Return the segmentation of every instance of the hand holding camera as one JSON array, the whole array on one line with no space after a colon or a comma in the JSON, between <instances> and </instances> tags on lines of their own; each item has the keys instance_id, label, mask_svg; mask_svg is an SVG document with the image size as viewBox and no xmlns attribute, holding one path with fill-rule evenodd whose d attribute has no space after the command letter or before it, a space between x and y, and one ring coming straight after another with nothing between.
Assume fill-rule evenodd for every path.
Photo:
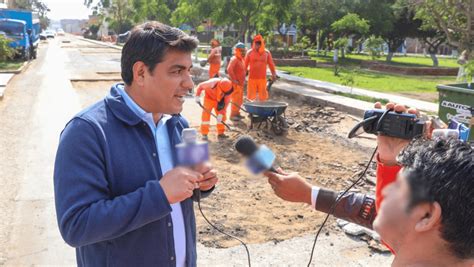
<instances>
[{"instance_id":1,"label":"hand holding camera","mask_svg":"<svg viewBox=\"0 0 474 267\"><path fill-rule=\"evenodd\" d=\"M396 165L397 163L396 158L402 149L407 146L411 139L405 139L383 135L382 133L377 136L378 152L378 160L387 165ZM405 106L400 104L388 103L385 108L402 114L405 113L411 114L417 117L420 113L415 109L411 108L407 110ZM382 104L378 102L373 106L377 109L382 109ZM423 131L420 133L423 134ZM425 123L429 123L429 121Z\"/></svg>"},{"instance_id":2,"label":"hand holding camera","mask_svg":"<svg viewBox=\"0 0 474 267\"><path fill-rule=\"evenodd\" d=\"M378 153L378 159L383 163L387 165L397 165L396 157L403 148L414 138L429 134L430 132L431 122L419 118L419 112L413 108L407 109L404 105L391 103L386 104L384 111L381 103L377 102L374 106L375 109L366 111L364 115L364 120L354 127L349 134L349 138L355 137L363 132L377 135Z\"/></svg>"}]
</instances>

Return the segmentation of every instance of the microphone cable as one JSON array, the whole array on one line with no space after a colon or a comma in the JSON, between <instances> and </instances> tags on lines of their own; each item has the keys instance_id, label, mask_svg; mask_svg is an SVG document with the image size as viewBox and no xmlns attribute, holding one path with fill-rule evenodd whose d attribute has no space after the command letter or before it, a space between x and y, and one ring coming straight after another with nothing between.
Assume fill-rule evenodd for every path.
<instances>
[{"instance_id":1,"label":"microphone cable","mask_svg":"<svg viewBox=\"0 0 474 267\"><path fill-rule=\"evenodd\" d=\"M345 194L357 184L365 175L372 162L375 155L378 147L376 147L370 158L370 159L364 170L356 181L351 184L345 191L336 198L336 200L331 207L328 213L323 222L319 228L315 237L311 252L311 255L307 266L310 267L312 261L315 248L318 238L320 234L330 215L332 215L337 205ZM353 177L356 175L352 176Z\"/></svg>"},{"instance_id":2,"label":"microphone cable","mask_svg":"<svg viewBox=\"0 0 474 267\"><path fill-rule=\"evenodd\" d=\"M221 233L238 241L243 245L246 251L248 262L248 266L251 267L251 259L249 250L245 242L244 242L240 239L237 237L227 233L220 229L210 222L204 214L201 207L201 201L200 192L199 190L199 195L197 198L198 208L202 216L206 222L216 230Z\"/></svg>"}]
</instances>

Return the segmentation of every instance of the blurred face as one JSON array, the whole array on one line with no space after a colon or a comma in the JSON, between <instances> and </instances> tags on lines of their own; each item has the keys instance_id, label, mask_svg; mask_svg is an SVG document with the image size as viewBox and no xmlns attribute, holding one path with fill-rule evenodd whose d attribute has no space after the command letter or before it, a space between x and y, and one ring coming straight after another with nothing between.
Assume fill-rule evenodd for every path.
<instances>
[{"instance_id":1,"label":"blurred face","mask_svg":"<svg viewBox=\"0 0 474 267\"><path fill-rule=\"evenodd\" d=\"M259 50L261 46L261 42L260 41L256 41L258 42L255 42L255 46L256 50Z\"/></svg>"},{"instance_id":2,"label":"blurred face","mask_svg":"<svg viewBox=\"0 0 474 267\"><path fill-rule=\"evenodd\" d=\"M245 57L246 51L245 49L237 49L237 52L243 57Z\"/></svg>"},{"instance_id":3,"label":"blurred face","mask_svg":"<svg viewBox=\"0 0 474 267\"><path fill-rule=\"evenodd\" d=\"M194 85L191 76L190 70L192 67L191 53L187 53L175 50L169 50L161 63L157 64L152 73L145 71L143 75L142 88L140 89L141 99L146 103L144 109L149 112L153 113L174 114L180 113L183 109L184 97L187 93Z\"/></svg>"},{"instance_id":4,"label":"blurred face","mask_svg":"<svg viewBox=\"0 0 474 267\"><path fill-rule=\"evenodd\" d=\"M407 209L410 199L410 190L408 182L406 178L403 174L403 169L399 173L396 181L385 187L382 193L384 198L382 202L376 218L373 224L374 228L380 236L382 240L395 250L410 237L411 233L414 231L417 220L412 212L408 212Z\"/></svg>"}]
</instances>

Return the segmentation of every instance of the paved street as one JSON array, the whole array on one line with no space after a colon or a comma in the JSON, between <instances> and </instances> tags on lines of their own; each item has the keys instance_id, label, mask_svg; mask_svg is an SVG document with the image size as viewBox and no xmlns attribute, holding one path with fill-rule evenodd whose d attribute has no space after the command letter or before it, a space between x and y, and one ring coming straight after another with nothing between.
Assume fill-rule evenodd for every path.
<instances>
[{"instance_id":1,"label":"paved street","mask_svg":"<svg viewBox=\"0 0 474 267\"><path fill-rule=\"evenodd\" d=\"M23 73L15 76L8 86L3 99L0 103L0 173L0 236L0 265L11 266L54 265L75 265L75 257L74 250L65 244L60 237L55 217L52 179L54 159L60 132L71 117L83 108L103 98L113 83L120 80L120 51L72 37L61 37L41 45L38 59L32 62ZM370 253L365 243L348 238L341 232L328 237L324 236L317 247L314 261L317 265L348 266L387 265L390 261L390 256ZM259 266L277 265L282 266L301 266L306 264L313 239L313 232L309 235L276 244L272 242L259 245L251 245L252 261ZM246 262L243 248L239 247L228 249L209 249L198 243L199 266L227 266L232 265L243 266ZM184 115L190 120L192 127L199 124L200 112L199 108L190 97L185 104Z\"/></svg>"}]
</instances>

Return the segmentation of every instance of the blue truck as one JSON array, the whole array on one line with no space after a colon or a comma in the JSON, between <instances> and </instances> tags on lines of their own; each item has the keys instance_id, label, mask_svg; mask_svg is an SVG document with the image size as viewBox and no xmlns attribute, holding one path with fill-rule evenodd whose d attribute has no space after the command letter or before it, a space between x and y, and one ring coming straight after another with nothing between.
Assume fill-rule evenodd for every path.
<instances>
[{"instance_id":1,"label":"blue truck","mask_svg":"<svg viewBox=\"0 0 474 267\"><path fill-rule=\"evenodd\" d=\"M37 50L39 44L40 22L38 13L26 10L4 9L0 9L0 33L11 40L10 47L16 49L17 55L26 60L28 60L36 58Z\"/></svg>"}]
</instances>

